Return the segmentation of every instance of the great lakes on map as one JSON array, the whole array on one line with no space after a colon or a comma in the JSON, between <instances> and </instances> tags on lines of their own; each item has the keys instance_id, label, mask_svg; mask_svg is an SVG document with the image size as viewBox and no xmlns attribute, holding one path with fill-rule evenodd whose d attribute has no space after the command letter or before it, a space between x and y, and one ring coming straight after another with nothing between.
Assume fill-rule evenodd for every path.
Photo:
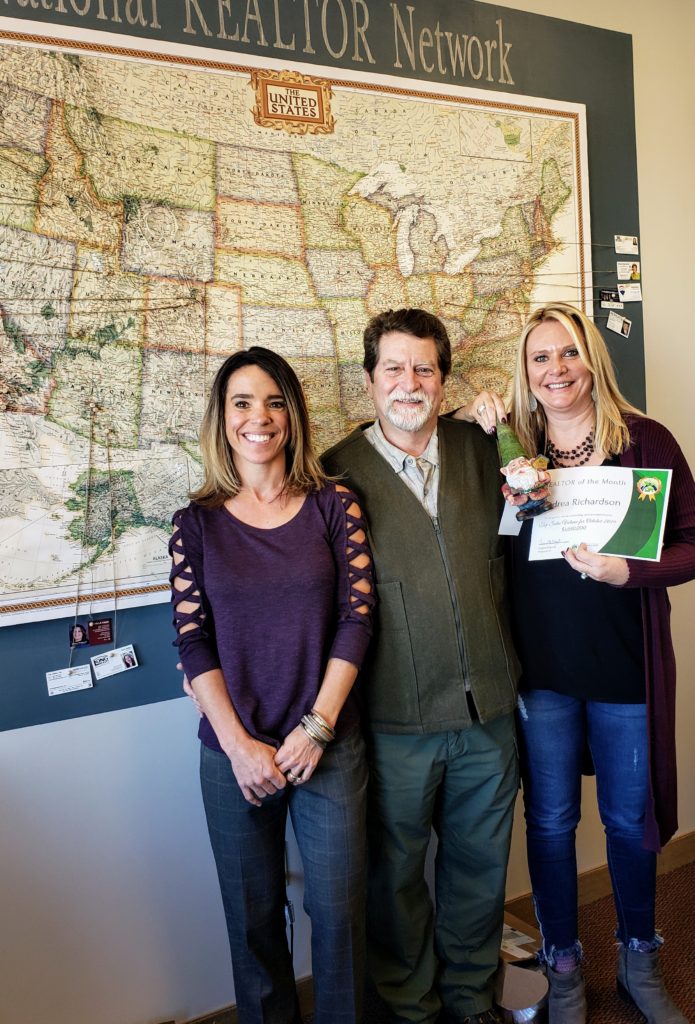
<instances>
[{"instance_id":1,"label":"great lakes on map","mask_svg":"<svg viewBox=\"0 0 695 1024\"><path fill-rule=\"evenodd\" d=\"M197 433L211 379L227 354L260 343L288 357L306 388L319 451L372 413L362 382L362 332L369 317L389 307L423 306L446 322L454 350L454 367L446 392L450 408L487 386L508 393L519 326L534 303L560 297L587 307L591 294L584 112L577 106L445 87L424 94L421 84L382 79L332 83L332 133L300 136L254 123L251 71L235 67L222 71L101 55L2 44L0 55L0 624L71 613L78 599L87 607L165 599L170 519L200 477Z\"/></svg>"}]
</instances>

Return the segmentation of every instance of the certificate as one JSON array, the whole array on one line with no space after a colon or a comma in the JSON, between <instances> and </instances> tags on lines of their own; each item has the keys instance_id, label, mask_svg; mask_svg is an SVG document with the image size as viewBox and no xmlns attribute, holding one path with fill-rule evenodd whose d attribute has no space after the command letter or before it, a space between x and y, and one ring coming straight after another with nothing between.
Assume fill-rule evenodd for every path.
<instances>
[{"instance_id":1,"label":"certificate","mask_svg":"<svg viewBox=\"0 0 695 1024\"><path fill-rule=\"evenodd\" d=\"M598 466L551 470L550 498L555 507L534 520L529 555L530 561L559 558L567 547L585 543L591 551L617 556L656 561L660 559L671 478L671 470Z\"/></svg>"}]
</instances>

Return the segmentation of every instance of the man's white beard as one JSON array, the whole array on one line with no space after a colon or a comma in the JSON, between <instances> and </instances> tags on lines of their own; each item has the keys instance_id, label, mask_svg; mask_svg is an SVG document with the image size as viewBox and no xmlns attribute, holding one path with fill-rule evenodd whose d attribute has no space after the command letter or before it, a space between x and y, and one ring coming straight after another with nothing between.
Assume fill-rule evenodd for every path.
<instances>
[{"instance_id":1,"label":"man's white beard","mask_svg":"<svg viewBox=\"0 0 695 1024\"><path fill-rule=\"evenodd\" d=\"M397 429L409 432L415 432L421 430L426 424L432 414L433 406L433 401L427 393L421 389L412 393L399 390L395 390L389 395L385 410L386 419ZM414 402L409 408L394 408L394 402Z\"/></svg>"}]
</instances>

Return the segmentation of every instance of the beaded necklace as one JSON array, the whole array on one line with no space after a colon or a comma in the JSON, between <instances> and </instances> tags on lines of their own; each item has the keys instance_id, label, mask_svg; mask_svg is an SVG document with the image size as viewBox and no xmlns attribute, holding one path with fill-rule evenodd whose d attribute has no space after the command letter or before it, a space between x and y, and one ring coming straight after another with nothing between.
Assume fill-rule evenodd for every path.
<instances>
[{"instance_id":1,"label":"beaded necklace","mask_svg":"<svg viewBox=\"0 0 695 1024\"><path fill-rule=\"evenodd\" d=\"M573 449L569 450L558 449L548 437L546 444L546 453L554 467L565 468L571 468L581 466L587 463L594 452L594 427L583 441Z\"/></svg>"}]
</instances>

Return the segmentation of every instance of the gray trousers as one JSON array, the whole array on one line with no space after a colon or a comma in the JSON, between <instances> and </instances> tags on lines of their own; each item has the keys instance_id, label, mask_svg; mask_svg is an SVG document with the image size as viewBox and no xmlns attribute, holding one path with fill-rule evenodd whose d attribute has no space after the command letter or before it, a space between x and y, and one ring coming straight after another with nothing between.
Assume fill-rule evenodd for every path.
<instances>
[{"instance_id":1,"label":"gray trousers","mask_svg":"<svg viewBox=\"0 0 695 1024\"><path fill-rule=\"evenodd\" d=\"M362 736L358 729L328 747L311 779L300 786L292 786L265 798L259 808L245 801L225 755L201 746L201 784L211 843L218 873L230 944L239 1024L299 1024L300 1020L292 964L285 931L285 826L289 811L302 860L305 878L304 907L311 920L315 1024L360 1024L362 1016L364 949L365 851L364 822L367 769Z\"/></svg>"},{"instance_id":2,"label":"gray trousers","mask_svg":"<svg viewBox=\"0 0 695 1024\"><path fill-rule=\"evenodd\" d=\"M370 860L368 902L368 966L377 989L398 1022L434 1022L442 1009L454 1023L491 1008L501 939L506 875L515 800L518 788L518 766L513 713L483 725L477 721L467 730L423 735L373 734L370 738L370 776L368 819ZM425 860L433 828L438 838L434 884L434 906L425 877Z\"/></svg>"}]
</instances>

